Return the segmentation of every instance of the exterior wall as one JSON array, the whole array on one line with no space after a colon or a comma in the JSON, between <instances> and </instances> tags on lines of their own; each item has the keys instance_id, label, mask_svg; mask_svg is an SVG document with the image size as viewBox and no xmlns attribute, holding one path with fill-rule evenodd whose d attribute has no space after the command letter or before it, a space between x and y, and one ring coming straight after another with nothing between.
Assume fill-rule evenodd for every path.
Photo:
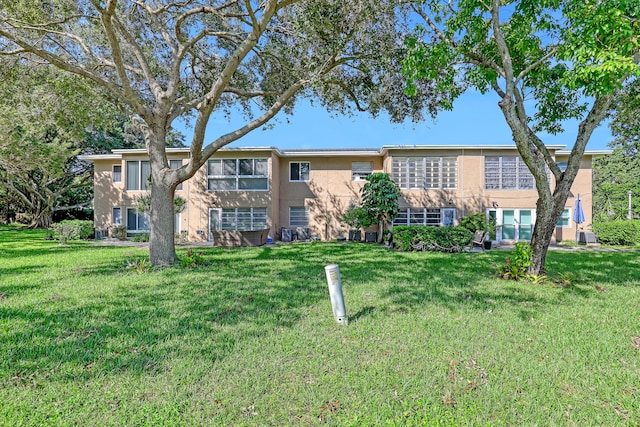
<instances>
[{"instance_id":1,"label":"exterior wall","mask_svg":"<svg viewBox=\"0 0 640 427\"><path fill-rule=\"evenodd\" d=\"M349 227L339 220L351 201L360 199L360 190L365 182L352 178L352 162L372 162L374 172L382 171L392 174L393 157L457 157L457 188L448 190L430 189L404 190L400 203L401 208L436 208L456 210L456 220L473 213L495 211L500 214L505 210L536 210L537 190L486 190L485 185L485 156L517 156L516 149L391 147L379 151L379 155L373 155L371 150L340 152L284 152L272 148L258 149L231 149L218 151L211 159L268 158L268 189L251 191L208 191L207 186L207 168L206 164L175 193L187 201L186 206L180 217L180 229L187 232L189 241L209 241L209 213L211 208L266 208L269 236L274 239L280 238L281 228L294 228L290 222L290 207L308 207L310 233L324 240L346 237ZM126 191L126 160L145 160L149 158L143 153L122 151L120 155L94 157L95 225L99 230L111 228L113 207L121 207L122 224L126 226L127 208L136 207L136 199L146 191ZM557 228L556 240L575 240L576 226L572 219L576 196L580 194L584 207L585 221L579 228L586 229L590 226L592 215L592 163L590 155L585 155L566 204L570 216L569 225ZM296 162L310 162L309 181L295 182L290 181L290 164ZM112 183L112 165L121 165L123 179L118 183ZM186 151L169 153L169 159L186 161L188 155ZM557 161L566 161L568 154L557 154Z\"/></svg>"},{"instance_id":2,"label":"exterior wall","mask_svg":"<svg viewBox=\"0 0 640 427\"><path fill-rule=\"evenodd\" d=\"M309 207L309 225L310 233L317 236L323 240L328 240L343 236L349 231L347 225L341 222L342 215L348 207L350 200L359 200L361 189L365 181L352 181L352 162L373 162L373 172L382 172L382 160L381 156L361 157L281 157L279 178L280 184L280 192L279 205L280 209L279 224L286 228L294 228L290 222L290 207ZM309 182L290 182L290 164L298 162L310 162Z\"/></svg>"},{"instance_id":3,"label":"exterior wall","mask_svg":"<svg viewBox=\"0 0 640 427\"><path fill-rule=\"evenodd\" d=\"M97 229L106 230L110 228L112 221L112 208L121 206L122 202L122 194L124 187L124 172L122 175L122 183L112 183L112 169L113 165L121 165L124 171L124 165L122 160L110 159L104 160L98 160L94 161L94 224Z\"/></svg>"},{"instance_id":4,"label":"exterior wall","mask_svg":"<svg viewBox=\"0 0 640 427\"><path fill-rule=\"evenodd\" d=\"M273 200L274 186L272 177L274 160L270 150L245 152L244 151L220 151L210 158L213 159L263 158L268 159L268 190L240 191L208 191L207 186L207 163L189 180L189 188L187 196L188 204L188 220L189 240L194 241L205 241L210 240L209 227L209 215L210 209L221 208L267 208L268 226L270 230L269 236L273 236L275 230L273 222Z\"/></svg>"}]
</instances>

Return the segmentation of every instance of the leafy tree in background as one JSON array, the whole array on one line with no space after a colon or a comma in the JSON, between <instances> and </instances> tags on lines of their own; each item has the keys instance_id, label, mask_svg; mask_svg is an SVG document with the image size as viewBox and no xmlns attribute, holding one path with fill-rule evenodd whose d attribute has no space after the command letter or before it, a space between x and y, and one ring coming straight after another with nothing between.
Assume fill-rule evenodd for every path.
<instances>
[{"instance_id":1,"label":"leafy tree in background","mask_svg":"<svg viewBox=\"0 0 640 427\"><path fill-rule=\"evenodd\" d=\"M296 98L302 96L319 97L325 107L345 113L351 105L377 113L386 109L393 119L420 118L423 110L435 111L438 99L431 105L416 99L407 102L403 92L404 85L398 75L398 59L403 53L401 30L402 26L393 0L297 0L174 2L131 2L112 0L60 0L47 5L34 1L19 2L0 0L0 51L6 55L34 55L64 70L100 85L141 123L150 160L152 183L150 218L150 259L154 265L170 265L176 261L173 232L173 197L176 186L193 175L217 150L268 123L279 111L292 112ZM188 163L175 170L169 167L165 149L167 133L176 119L189 119L193 132ZM229 116L239 112L245 115L245 124L234 131L219 135L212 141L203 140L212 115ZM431 94L429 88L423 86L421 94Z\"/></svg>"},{"instance_id":2,"label":"leafy tree in background","mask_svg":"<svg viewBox=\"0 0 640 427\"><path fill-rule=\"evenodd\" d=\"M397 184L391 179L387 173L375 172L366 177L367 181L361 189L362 202L359 208L363 214L359 216L362 226L367 227L374 223L378 223L378 242L381 243L384 238L384 230L397 214L399 209L398 200L401 196L401 191Z\"/></svg>"},{"instance_id":3,"label":"leafy tree in background","mask_svg":"<svg viewBox=\"0 0 640 427\"><path fill-rule=\"evenodd\" d=\"M543 274L548 247L557 222L562 213L572 184L578 171L584 151L593 131L604 119L617 91L627 79L639 73L640 3L626 0L596 1L574 0L523 1L505 0L425 0L411 5L416 17L423 22L408 41L410 52L404 64L406 75L412 82L427 81L434 82L438 93L446 94L440 106L451 109L456 98L470 88L484 94L492 92L510 128L519 153L534 177L539 199L536 206L536 224L531 241L532 253L528 273ZM556 134L564 131L562 123L570 118L580 120L566 170L562 172L542 140L544 133ZM410 88L411 93L418 93L420 88Z\"/></svg>"},{"instance_id":4,"label":"leafy tree in background","mask_svg":"<svg viewBox=\"0 0 640 427\"><path fill-rule=\"evenodd\" d=\"M613 150L611 154L598 159L594 163L594 182L593 201L594 221L600 222L619 219L626 219L628 214L628 192L632 191L632 215L637 218L640 214L640 83L637 79L626 84L613 105L610 127L615 138L609 145Z\"/></svg>"},{"instance_id":5,"label":"leafy tree in background","mask_svg":"<svg viewBox=\"0 0 640 427\"><path fill-rule=\"evenodd\" d=\"M90 84L84 84L52 67L34 64L27 65L19 61L3 61L0 70L0 98L2 105L0 122L0 186L6 194L11 195L11 205L3 206L7 220L10 211L29 214L31 226L46 228L50 226L54 213L86 207L91 202L92 188L92 169L90 164L79 161L76 156L96 141L92 151L101 150L100 144L104 144L108 139L110 147L114 145L113 139L105 136L106 129L115 129L118 113L111 104L105 102L104 95Z\"/></svg>"}]
</instances>

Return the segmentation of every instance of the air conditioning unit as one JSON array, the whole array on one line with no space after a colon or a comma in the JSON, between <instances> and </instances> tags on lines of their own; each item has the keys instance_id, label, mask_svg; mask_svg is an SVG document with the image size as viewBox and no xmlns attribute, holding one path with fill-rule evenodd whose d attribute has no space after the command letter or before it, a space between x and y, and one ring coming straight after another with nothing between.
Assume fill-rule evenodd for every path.
<instances>
[{"instance_id":1,"label":"air conditioning unit","mask_svg":"<svg viewBox=\"0 0 640 427\"><path fill-rule=\"evenodd\" d=\"M291 242L292 240L292 229L282 228L281 233L282 234L281 239L284 242Z\"/></svg>"}]
</instances>

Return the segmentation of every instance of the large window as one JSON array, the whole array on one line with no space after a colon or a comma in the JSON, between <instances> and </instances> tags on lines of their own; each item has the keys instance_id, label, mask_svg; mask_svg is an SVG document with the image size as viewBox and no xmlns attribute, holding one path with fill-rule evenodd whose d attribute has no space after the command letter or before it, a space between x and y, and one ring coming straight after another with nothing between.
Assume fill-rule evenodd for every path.
<instances>
[{"instance_id":1,"label":"large window","mask_svg":"<svg viewBox=\"0 0 640 427\"><path fill-rule=\"evenodd\" d=\"M408 225L421 225L444 226L451 226L455 224L455 208L401 208L393 221L393 226Z\"/></svg>"},{"instance_id":2,"label":"large window","mask_svg":"<svg viewBox=\"0 0 640 427\"><path fill-rule=\"evenodd\" d=\"M244 231L262 229L267 228L267 208L216 208L210 210L210 231L221 230L233 230Z\"/></svg>"},{"instance_id":3,"label":"large window","mask_svg":"<svg viewBox=\"0 0 640 427\"><path fill-rule=\"evenodd\" d=\"M136 208L127 208L127 232L142 232L149 231L149 224L147 214L139 213Z\"/></svg>"},{"instance_id":4,"label":"large window","mask_svg":"<svg viewBox=\"0 0 640 427\"><path fill-rule=\"evenodd\" d=\"M366 180L366 177L372 174L373 170L373 162L352 162L352 181L362 181Z\"/></svg>"},{"instance_id":5,"label":"large window","mask_svg":"<svg viewBox=\"0 0 640 427\"><path fill-rule=\"evenodd\" d=\"M290 218L289 225L293 227L309 227L309 207L290 207Z\"/></svg>"},{"instance_id":6,"label":"large window","mask_svg":"<svg viewBox=\"0 0 640 427\"><path fill-rule=\"evenodd\" d=\"M310 162L290 162L290 181L294 182L299 181L309 181L310 171Z\"/></svg>"},{"instance_id":7,"label":"large window","mask_svg":"<svg viewBox=\"0 0 640 427\"><path fill-rule=\"evenodd\" d=\"M394 157L392 163L392 178L398 185L402 189L457 189L457 157Z\"/></svg>"},{"instance_id":8,"label":"large window","mask_svg":"<svg viewBox=\"0 0 640 427\"><path fill-rule=\"evenodd\" d=\"M150 187L150 176L151 174L149 161L126 161L126 190L148 190Z\"/></svg>"},{"instance_id":9,"label":"large window","mask_svg":"<svg viewBox=\"0 0 640 427\"><path fill-rule=\"evenodd\" d=\"M505 156L501 157L485 157L485 189L516 190L530 190L535 188L535 184L533 176L521 158L514 156Z\"/></svg>"},{"instance_id":10,"label":"large window","mask_svg":"<svg viewBox=\"0 0 640 427\"><path fill-rule=\"evenodd\" d=\"M268 159L214 159L208 161L207 171L208 175L208 191L214 191L258 190L268 190Z\"/></svg>"}]
</instances>

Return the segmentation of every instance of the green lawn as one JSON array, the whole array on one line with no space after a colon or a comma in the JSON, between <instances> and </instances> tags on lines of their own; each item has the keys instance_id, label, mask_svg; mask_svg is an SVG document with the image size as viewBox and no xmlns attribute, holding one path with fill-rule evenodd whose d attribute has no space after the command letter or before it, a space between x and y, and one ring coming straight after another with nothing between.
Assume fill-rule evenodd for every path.
<instances>
[{"instance_id":1,"label":"green lawn","mask_svg":"<svg viewBox=\"0 0 640 427\"><path fill-rule=\"evenodd\" d=\"M633 340L640 335L640 252L549 252L548 268L552 277L571 271L573 285L564 287L497 280L492 264L502 262L509 252L450 254L392 252L378 245L313 243L259 248L203 248L204 265L190 270L175 268L138 273L127 264L146 257L145 250L123 247L96 247L81 243L64 246L43 239L44 233L0 228L0 425L14 426L265 425L269 426L312 425L365 426L513 425L640 426L640 345ZM332 316L323 266L339 263L350 325L337 325Z\"/></svg>"}]
</instances>

